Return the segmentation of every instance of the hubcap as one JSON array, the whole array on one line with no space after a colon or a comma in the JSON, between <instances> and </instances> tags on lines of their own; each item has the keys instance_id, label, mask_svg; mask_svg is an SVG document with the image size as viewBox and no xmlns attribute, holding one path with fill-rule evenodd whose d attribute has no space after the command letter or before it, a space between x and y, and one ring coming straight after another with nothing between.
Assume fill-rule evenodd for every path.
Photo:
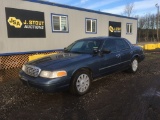
<instances>
[{"instance_id":1,"label":"hubcap","mask_svg":"<svg viewBox=\"0 0 160 120\"><path fill-rule=\"evenodd\" d=\"M77 90L82 93L83 92L85 92L88 88L90 83L89 79L90 79L88 75L86 74L81 74L78 78L76 84Z\"/></svg>"},{"instance_id":2,"label":"hubcap","mask_svg":"<svg viewBox=\"0 0 160 120\"><path fill-rule=\"evenodd\" d=\"M137 70L138 66L138 61L135 59L132 63L132 70L135 71Z\"/></svg>"}]
</instances>

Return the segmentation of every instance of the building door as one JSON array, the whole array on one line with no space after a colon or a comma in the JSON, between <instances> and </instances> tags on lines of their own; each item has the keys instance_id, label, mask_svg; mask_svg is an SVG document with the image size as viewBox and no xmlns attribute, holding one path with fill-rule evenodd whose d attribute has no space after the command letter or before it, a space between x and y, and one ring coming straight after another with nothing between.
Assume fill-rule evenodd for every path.
<instances>
[{"instance_id":1,"label":"building door","mask_svg":"<svg viewBox=\"0 0 160 120\"><path fill-rule=\"evenodd\" d=\"M109 21L109 36L120 37L121 37L121 22L117 22Z\"/></svg>"}]
</instances>

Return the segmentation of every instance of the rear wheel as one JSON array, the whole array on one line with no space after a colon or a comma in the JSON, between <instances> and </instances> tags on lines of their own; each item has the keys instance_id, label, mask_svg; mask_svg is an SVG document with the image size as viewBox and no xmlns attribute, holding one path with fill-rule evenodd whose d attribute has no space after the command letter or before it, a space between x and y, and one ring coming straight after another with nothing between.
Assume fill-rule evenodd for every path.
<instances>
[{"instance_id":1,"label":"rear wheel","mask_svg":"<svg viewBox=\"0 0 160 120\"><path fill-rule=\"evenodd\" d=\"M130 72L134 73L137 72L138 68L138 64L139 66L138 61L136 58L134 58L131 63L131 65L129 69L129 73Z\"/></svg>"},{"instance_id":2,"label":"rear wheel","mask_svg":"<svg viewBox=\"0 0 160 120\"><path fill-rule=\"evenodd\" d=\"M91 76L89 72L85 70L81 70L79 71L73 76L72 81L70 87L71 94L72 93L78 95L83 95L88 92L89 89L91 84Z\"/></svg>"}]
</instances>

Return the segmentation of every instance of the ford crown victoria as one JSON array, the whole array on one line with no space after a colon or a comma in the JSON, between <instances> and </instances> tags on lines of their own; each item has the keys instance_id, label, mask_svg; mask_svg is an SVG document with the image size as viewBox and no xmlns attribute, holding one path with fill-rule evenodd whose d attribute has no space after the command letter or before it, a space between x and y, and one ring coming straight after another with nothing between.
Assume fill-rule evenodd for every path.
<instances>
[{"instance_id":1,"label":"ford crown victoria","mask_svg":"<svg viewBox=\"0 0 160 120\"><path fill-rule=\"evenodd\" d=\"M65 48L63 52L45 57L37 60L31 61L23 65L22 69L19 74L21 81L25 84L37 88L41 89L48 92L60 91L68 89L72 93L78 95L82 95L88 92L90 88L92 81L97 78L114 72L121 71L125 70L134 73L138 70L138 66L141 61L145 58L142 48L131 44L129 41L124 38L112 37L93 37L91 38L86 38L78 40L72 43L72 44Z\"/></svg>"}]
</instances>

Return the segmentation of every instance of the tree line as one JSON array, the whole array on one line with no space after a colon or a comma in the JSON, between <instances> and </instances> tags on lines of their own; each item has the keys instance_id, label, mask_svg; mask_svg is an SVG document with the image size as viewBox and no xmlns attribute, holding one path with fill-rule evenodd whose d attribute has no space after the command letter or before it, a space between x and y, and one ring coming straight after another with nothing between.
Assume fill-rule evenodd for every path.
<instances>
[{"instance_id":1,"label":"tree line","mask_svg":"<svg viewBox=\"0 0 160 120\"><path fill-rule=\"evenodd\" d=\"M138 19L138 33L137 31L138 35L138 41L141 42L145 42L143 41L148 42L158 42L157 35L157 14L147 14L143 16L138 17L140 16L136 16ZM160 29L159 31L159 36L160 34ZM160 21L159 22L160 24Z\"/></svg>"},{"instance_id":2,"label":"tree line","mask_svg":"<svg viewBox=\"0 0 160 120\"><path fill-rule=\"evenodd\" d=\"M159 30L159 36L157 39L157 24L159 23L158 28L160 28L160 14L159 17L159 21L158 23L157 20L158 14L151 14L149 13L142 16L137 16L139 15L135 16L133 15L134 11L134 3L129 3L131 4L127 4L124 9L124 12L121 14L129 17L134 17L138 19L138 32L137 30L138 36L138 42L156 42L160 41L160 39L158 41L158 38L160 38L160 29Z\"/></svg>"}]
</instances>

